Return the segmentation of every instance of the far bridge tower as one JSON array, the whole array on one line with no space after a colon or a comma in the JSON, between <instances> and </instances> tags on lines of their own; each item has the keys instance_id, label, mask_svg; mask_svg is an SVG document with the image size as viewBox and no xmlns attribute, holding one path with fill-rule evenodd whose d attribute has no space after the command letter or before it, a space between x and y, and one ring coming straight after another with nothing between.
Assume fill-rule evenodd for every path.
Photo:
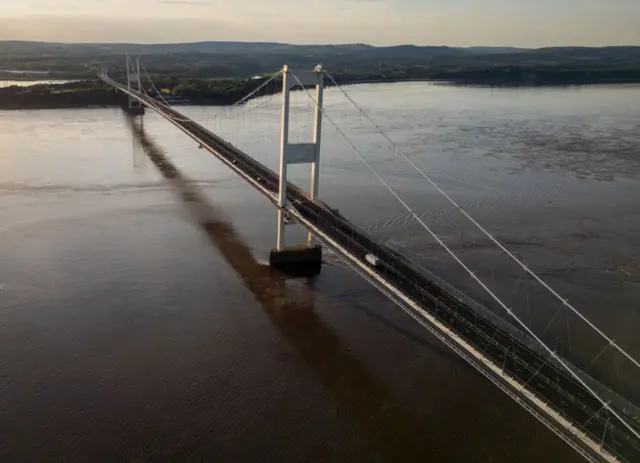
<instances>
[{"instance_id":1,"label":"far bridge tower","mask_svg":"<svg viewBox=\"0 0 640 463\"><path fill-rule=\"evenodd\" d=\"M136 60L135 70L128 54L126 58L127 78L127 89L131 93L132 87L140 93L142 93L142 85L140 75L140 65L139 56ZM125 109L128 115L145 115L145 108L143 104L129 94L128 97L128 104Z\"/></svg>"}]
</instances>

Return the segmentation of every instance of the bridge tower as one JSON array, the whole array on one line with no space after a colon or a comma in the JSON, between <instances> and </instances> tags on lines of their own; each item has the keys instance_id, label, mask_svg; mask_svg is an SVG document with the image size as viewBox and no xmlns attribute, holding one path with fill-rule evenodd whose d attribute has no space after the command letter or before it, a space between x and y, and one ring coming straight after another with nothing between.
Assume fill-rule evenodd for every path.
<instances>
[{"instance_id":1,"label":"bridge tower","mask_svg":"<svg viewBox=\"0 0 640 463\"><path fill-rule=\"evenodd\" d=\"M136 60L136 68L132 69L132 64L127 54L126 60L127 76L127 89L131 92L132 84L137 87L136 90L141 93L142 91L142 85L140 77L140 62L138 57ZM145 107L137 100L129 94L128 97L128 105L125 112L130 115L145 115Z\"/></svg>"},{"instance_id":2,"label":"bridge tower","mask_svg":"<svg viewBox=\"0 0 640 463\"><path fill-rule=\"evenodd\" d=\"M320 65L311 71L295 71L295 80L291 74L291 70L285 65L282 70L283 78L282 115L280 158L280 178L278 204L277 247L270 253L270 265L285 270L306 268L319 271L321 267L322 255L322 246L312 244L312 237L310 233L308 241L305 245L286 247L286 226L290 222L285 209L287 202L287 170L289 165L296 164L311 164L310 185L308 195L313 202L318 196L321 140L323 97L324 85L324 70ZM289 143L290 97L291 87L297 85L298 81L306 87L315 86L316 91L315 98L317 104L315 108L313 141L305 143Z\"/></svg>"}]
</instances>

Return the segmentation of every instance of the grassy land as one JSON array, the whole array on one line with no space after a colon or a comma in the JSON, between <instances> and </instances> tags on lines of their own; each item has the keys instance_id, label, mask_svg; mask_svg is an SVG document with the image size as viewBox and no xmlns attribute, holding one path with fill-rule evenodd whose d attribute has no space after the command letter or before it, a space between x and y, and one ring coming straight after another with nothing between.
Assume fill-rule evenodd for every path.
<instances>
[{"instance_id":1,"label":"grassy land","mask_svg":"<svg viewBox=\"0 0 640 463\"><path fill-rule=\"evenodd\" d=\"M435 72L430 68L388 69L381 71L351 71L334 74L336 81L341 84L427 80L441 81L456 84L509 86L552 85L580 85L584 84L640 82L640 67L590 68L552 65L538 66L491 66ZM14 86L0 89L0 109L22 109L59 108L120 105L124 98L96 78L62 84L41 84L28 87ZM156 87L161 89L164 98L171 98L186 103L201 105L228 105L236 102L265 82L266 76L261 79L217 78L187 78L174 75L151 75ZM255 96L279 93L282 84L280 79L274 79ZM147 93L155 94L148 82Z\"/></svg>"}]
</instances>

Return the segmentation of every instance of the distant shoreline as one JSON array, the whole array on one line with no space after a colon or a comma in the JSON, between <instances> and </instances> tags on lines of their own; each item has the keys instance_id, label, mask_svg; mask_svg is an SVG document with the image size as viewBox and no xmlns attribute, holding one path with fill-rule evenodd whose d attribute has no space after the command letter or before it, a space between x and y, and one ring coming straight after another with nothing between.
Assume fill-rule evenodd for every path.
<instances>
[{"instance_id":1,"label":"distant shoreline","mask_svg":"<svg viewBox=\"0 0 640 463\"><path fill-rule=\"evenodd\" d=\"M591 80L547 82L542 83L510 82L509 81L499 82L490 80L474 79L445 79L427 78L387 79L365 80L342 82L339 85L357 85L368 84L393 83L429 82L434 84L456 86L487 87L500 88L533 88L556 87L585 86L608 85L613 85L636 84L640 83L640 77L631 79Z\"/></svg>"},{"instance_id":2,"label":"distant shoreline","mask_svg":"<svg viewBox=\"0 0 640 463\"><path fill-rule=\"evenodd\" d=\"M94 108L101 107L117 107L123 105L124 95L96 80L85 80L48 84L39 83L33 86L16 86L0 88L0 110L61 109ZM515 79L511 76L499 77L488 75L469 75L459 74L454 76L428 77L384 76L377 75L363 76L334 75L339 85L348 86L352 85L392 83L428 82L439 85L504 88L533 88L636 84L640 83L640 77L599 77L583 76L571 79L548 76L525 75ZM235 86L212 91L195 86L183 95L175 96L177 101L174 106L230 106L260 85L264 80L254 81L232 81ZM276 94L281 91L281 81L275 81L257 94L256 97ZM216 82L212 79L192 79L184 82ZM172 89L181 89L185 85L181 83ZM327 88L334 85L330 82L326 82Z\"/></svg>"}]
</instances>

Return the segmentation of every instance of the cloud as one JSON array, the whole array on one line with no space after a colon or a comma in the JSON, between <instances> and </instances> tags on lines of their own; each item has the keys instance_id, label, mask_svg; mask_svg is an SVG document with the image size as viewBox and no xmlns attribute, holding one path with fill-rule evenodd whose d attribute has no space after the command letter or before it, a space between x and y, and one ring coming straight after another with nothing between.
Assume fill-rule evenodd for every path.
<instances>
[{"instance_id":1,"label":"cloud","mask_svg":"<svg viewBox=\"0 0 640 463\"><path fill-rule=\"evenodd\" d=\"M275 41L293 43L327 43L364 42L379 45L411 43L429 45L504 45L523 46L640 44L640 3L636 0L612 0L608 3L592 0L538 0L534 2L518 0L384 0L244 0L238 3L227 0L61 0L30 0L39 4L22 1L0 0L9 4L0 20L0 39L88 42L140 42L144 43L201 41L210 40Z\"/></svg>"},{"instance_id":2,"label":"cloud","mask_svg":"<svg viewBox=\"0 0 640 463\"><path fill-rule=\"evenodd\" d=\"M162 4L170 5L193 6L198 6L196 7L205 6L214 6L214 2L203 0L160 0L159 3Z\"/></svg>"},{"instance_id":3,"label":"cloud","mask_svg":"<svg viewBox=\"0 0 640 463\"><path fill-rule=\"evenodd\" d=\"M226 21L213 19L199 20L188 18L156 18L144 23L135 18L126 19L114 18L79 17L72 18L50 17L36 17L34 18L0 18L0 40L25 40L99 43L112 42L161 43L209 40L241 40L249 32L242 27Z\"/></svg>"}]
</instances>

